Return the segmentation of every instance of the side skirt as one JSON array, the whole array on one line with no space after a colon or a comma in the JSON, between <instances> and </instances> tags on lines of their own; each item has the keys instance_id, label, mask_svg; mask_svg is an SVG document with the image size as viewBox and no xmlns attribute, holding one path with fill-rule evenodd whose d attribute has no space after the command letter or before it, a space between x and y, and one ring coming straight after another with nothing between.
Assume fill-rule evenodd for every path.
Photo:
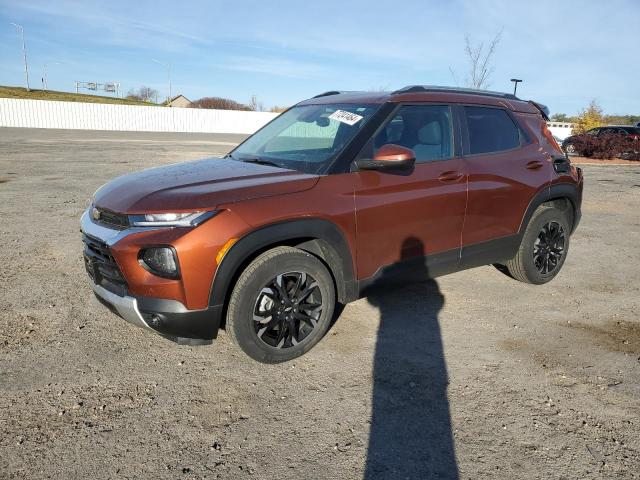
<instances>
[{"instance_id":1,"label":"side skirt","mask_svg":"<svg viewBox=\"0 0 640 480\"><path fill-rule=\"evenodd\" d=\"M373 276L359 281L359 298L366 296L370 290L385 286L399 285L423 281L454 272L458 270L460 258L460 249L456 249L427 256L422 256L409 259L380 268Z\"/></svg>"},{"instance_id":2,"label":"side skirt","mask_svg":"<svg viewBox=\"0 0 640 480\"><path fill-rule=\"evenodd\" d=\"M458 270L462 270L502 262L512 258L516 255L521 239L520 235L516 234L488 241L462 247L461 260Z\"/></svg>"},{"instance_id":3,"label":"side skirt","mask_svg":"<svg viewBox=\"0 0 640 480\"><path fill-rule=\"evenodd\" d=\"M493 240L466 246L459 250L457 249L431 255L414 258L383 267L376 272L373 276L359 281L358 298L366 296L372 289L376 289L382 286L392 286L423 281L459 271L486 265L503 262L511 258L515 255L520 244L520 235L514 235Z\"/></svg>"}]
</instances>

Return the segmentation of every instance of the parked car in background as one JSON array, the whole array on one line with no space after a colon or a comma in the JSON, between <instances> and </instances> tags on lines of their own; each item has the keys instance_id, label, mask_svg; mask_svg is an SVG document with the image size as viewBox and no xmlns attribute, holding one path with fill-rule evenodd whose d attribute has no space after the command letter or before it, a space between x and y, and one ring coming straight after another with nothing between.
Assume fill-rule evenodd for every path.
<instances>
[{"instance_id":1,"label":"parked car in background","mask_svg":"<svg viewBox=\"0 0 640 480\"><path fill-rule=\"evenodd\" d=\"M593 128L584 133L570 136L565 139L562 143L562 150L569 155L578 155L590 157L597 153L605 152L609 155L624 157L632 155L637 152L640 146L640 127L624 125L612 125Z\"/></svg>"},{"instance_id":2,"label":"parked car in background","mask_svg":"<svg viewBox=\"0 0 640 480\"><path fill-rule=\"evenodd\" d=\"M512 278L531 284L546 284L558 274L567 256L571 236L580 221L583 179L581 170L570 164L546 127L546 107L506 94L476 90L413 86L391 92L327 92L302 102L284 112L221 159L211 159L160 167L119 177L99 189L81 220L85 264L93 291L104 305L126 320L182 344L211 343L221 327L248 356L265 363L285 362L305 353L321 339L331 324L336 304L352 302L366 294L367 288L390 281L406 283L478 266L493 265Z\"/></svg>"},{"instance_id":3,"label":"parked car in background","mask_svg":"<svg viewBox=\"0 0 640 480\"><path fill-rule=\"evenodd\" d=\"M555 135L553 135L553 139L555 140L559 147L560 146L561 146L564 140Z\"/></svg>"}]
</instances>

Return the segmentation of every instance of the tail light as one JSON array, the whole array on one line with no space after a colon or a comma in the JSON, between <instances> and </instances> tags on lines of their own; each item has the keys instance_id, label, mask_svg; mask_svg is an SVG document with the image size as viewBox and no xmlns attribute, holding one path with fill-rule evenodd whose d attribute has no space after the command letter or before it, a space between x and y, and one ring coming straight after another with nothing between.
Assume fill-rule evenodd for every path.
<instances>
[{"instance_id":1,"label":"tail light","mask_svg":"<svg viewBox=\"0 0 640 480\"><path fill-rule=\"evenodd\" d=\"M553 161L553 167L556 173L569 173L571 169L571 163L568 156L566 155L559 157L555 157Z\"/></svg>"}]
</instances>

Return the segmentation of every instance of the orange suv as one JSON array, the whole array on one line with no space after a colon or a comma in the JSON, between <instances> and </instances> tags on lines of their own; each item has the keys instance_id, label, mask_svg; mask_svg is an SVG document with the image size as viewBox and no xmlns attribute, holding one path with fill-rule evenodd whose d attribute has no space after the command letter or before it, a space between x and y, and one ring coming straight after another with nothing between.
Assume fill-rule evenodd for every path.
<instances>
[{"instance_id":1,"label":"orange suv","mask_svg":"<svg viewBox=\"0 0 640 480\"><path fill-rule=\"evenodd\" d=\"M491 263L515 279L534 284L546 283L559 272L567 256L570 237L579 222L583 182L581 170L571 165L546 128L546 107L504 93L413 85L390 93L328 92L302 102L284 112L221 159L211 159L160 167L119 177L99 189L81 220L85 263L95 295L106 306L126 320L182 344L210 344L222 327L251 358L268 363L287 361L308 351L322 338L331 323L335 306L359 299L370 285L391 280L407 281L416 268L432 277Z\"/></svg>"}]
</instances>

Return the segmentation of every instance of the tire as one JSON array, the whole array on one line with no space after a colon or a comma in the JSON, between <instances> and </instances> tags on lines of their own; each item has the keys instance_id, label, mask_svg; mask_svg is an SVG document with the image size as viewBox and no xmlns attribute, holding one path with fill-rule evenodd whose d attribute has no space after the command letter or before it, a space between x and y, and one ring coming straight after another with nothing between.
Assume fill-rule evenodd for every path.
<instances>
[{"instance_id":1,"label":"tire","mask_svg":"<svg viewBox=\"0 0 640 480\"><path fill-rule=\"evenodd\" d=\"M571 224L565 212L552 206L542 204L534 213L527 226L517 253L514 257L503 264L504 273L517 280L532 284L544 284L553 279L560 271L568 253L571 228Z\"/></svg>"},{"instance_id":2,"label":"tire","mask_svg":"<svg viewBox=\"0 0 640 480\"><path fill-rule=\"evenodd\" d=\"M567 155L576 155L578 154L573 143L569 143L565 145L563 149Z\"/></svg>"},{"instance_id":3,"label":"tire","mask_svg":"<svg viewBox=\"0 0 640 480\"><path fill-rule=\"evenodd\" d=\"M307 352L323 337L331 323L336 301L335 286L330 272L318 258L302 250L285 246L272 249L260 255L243 271L234 287L227 310L226 331L234 342L251 358L262 363L277 363L289 361Z\"/></svg>"}]
</instances>

